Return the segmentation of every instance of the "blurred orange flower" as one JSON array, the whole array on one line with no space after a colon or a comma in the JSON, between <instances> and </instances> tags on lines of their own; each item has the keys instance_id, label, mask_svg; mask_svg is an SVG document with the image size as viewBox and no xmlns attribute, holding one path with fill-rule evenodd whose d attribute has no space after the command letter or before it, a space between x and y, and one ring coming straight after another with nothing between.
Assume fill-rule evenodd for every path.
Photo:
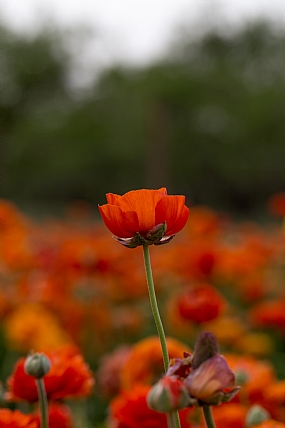
<instances>
[{"instance_id":1,"label":"blurred orange flower","mask_svg":"<svg viewBox=\"0 0 285 428\"><path fill-rule=\"evenodd\" d=\"M275 373L273 367L269 361L260 361L251 356L231 355L225 355L228 363L230 367L235 374L237 379L237 383L242 386L238 395L232 400L239 401L244 404L252 404L257 403L265 407L265 396L264 392L268 387L270 385L275 382Z\"/></svg>"},{"instance_id":2,"label":"blurred orange flower","mask_svg":"<svg viewBox=\"0 0 285 428\"><path fill-rule=\"evenodd\" d=\"M109 409L109 416L107 422L107 428L165 428L167 425L167 419L165 414L154 411L148 407L146 399L149 389L149 387L140 385L135 385L131 391L123 392L111 401ZM190 421L191 409L184 409L179 412L181 425L181 428L194 428Z\"/></svg>"},{"instance_id":3,"label":"blurred orange flower","mask_svg":"<svg viewBox=\"0 0 285 428\"><path fill-rule=\"evenodd\" d=\"M213 406L212 408L214 420L217 428L244 428L244 425L247 412L247 407L241 405L237 403L225 403L220 406Z\"/></svg>"},{"instance_id":4,"label":"blurred orange flower","mask_svg":"<svg viewBox=\"0 0 285 428\"><path fill-rule=\"evenodd\" d=\"M20 351L27 352L31 349L35 351L47 351L51 349L59 348L63 345L71 342L66 332L64 331L55 315L43 305L39 303L24 303L15 307L13 311L8 314L3 324L4 328L4 334L9 345L13 349Z\"/></svg>"},{"instance_id":5,"label":"blurred orange flower","mask_svg":"<svg viewBox=\"0 0 285 428\"><path fill-rule=\"evenodd\" d=\"M68 346L52 352L46 353L52 364L51 369L44 378L45 387L48 399L53 400L65 398L80 397L89 395L92 391L93 386L95 381L89 367L84 361L82 356L75 347ZM38 399L38 394L35 379L25 373L24 369L25 357L18 360L11 376L7 379L7 385L8 389L5 396L8 401L18 401L23 400L35 403Z\"/></svg>"},{"instance_id":6,"label":"blurred orange flower","mask_svg":"<svg viewBox=\"0 0 285 428\"><path fill-rule=\"evenodd\" d=\"M145 239L148 233L156 226L166 223L166 229L165 236L171 236L182 230L186 223L188 218L189 210L185 205L185 196L168 196L166 188L162 188L157 190L148 190L144 189L131 191L122 196L110 193L106 195L108 203L98 207L104 222L107 227L116 237L123 238L133 238L137 232Z\"/></svg>"},{"instance_id":7,"label":"blurred orange flower","mask_svg":"<svg viewBox=\"0 0 285 428\"><path fill-rule=\"evenodd\" d=\"M0 409L0 427L5 428L38 428L38 424L35 420L33 415L24 414L18 410L13 411L9 409Z\"/></svg>"},{"instance_id":8,"label":"blurred orange flower","mask_svg":"<svg viewBox=\"0 0 285 428\"><path fill-rule=\"evenodd\" d=\"M122 389L130 389L137 383L148 385L152 385L155 381L159 379L164 371L162 355L160 342L158 337L152 336L138 342L134 345L126 362L121 371L121 383ZM173 338L168 337L166 340L169 354L169 358L182 357L184 351L191 353L191 351L187 345Z\"/></svg>"},{"instance_id":9,"label":"blurred orange flower","mask_svg":"<svg viewBox=\"0 0 285 428\"><path fill-rule=\"evenodd\" d=\"M280 422L270 419L272 420L269 420L265 421L258 425L256 425L252 428L285 428L285 423Z\"/></svg>"}]
</instances>

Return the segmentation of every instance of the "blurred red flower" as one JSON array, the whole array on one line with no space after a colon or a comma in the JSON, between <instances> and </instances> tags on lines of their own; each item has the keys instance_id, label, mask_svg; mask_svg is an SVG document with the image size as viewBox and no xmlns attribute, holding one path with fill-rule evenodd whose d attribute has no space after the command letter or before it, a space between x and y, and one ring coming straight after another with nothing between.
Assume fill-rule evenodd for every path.
<instances>
[{"instance_id":1,"label":"blurred red flower","mask_svg":"<svg viewBox=\"0 0 285 428\"><path fill-rule=\"evenodd\" d=\"M270 212L274 215L279 217L285 216L285 192L281 192L271 196L271 197L268 202L268 207Z\"/></svg>"},{"instance_id":2,"label":"blurred red flower","mask_svg":"<svg viewBox=\"0 0 285 428\"><path fill-rule=\"evenodd\" d=\"M188 218L189 210L185 205L185 197L181 195L177 196L173 196L167 195L166 187L156 190L148 190L144 189L131 191L122 196L110 193L106 195L108 203L98 207L104 222L107 227L116 237L125 238L132 238L138 232L144 239L149 231L156 226L166 222L166 236L171 236L182 230L186 223Z\"/></svg>"},{"instance_id":3,"label":"blurred red flower","mask_svg":"<svg viewBox=\"0 0 285 428\"><path fill-rule=\"evenodd\" d=\"M254 326L263 327L268 327L281 329L281 331L285 332L285 299L280 300L276 300L268 301L261 302L250 309L249 313L251 321Z\"/></svg>"},{"instance_id":4,"label":"blurred red flower","mask_svg":"<svg viewBox=\"0 0 285 428\"><path fill-rule=\"evenodd\" d=\"M225 307L225 301L223 297L209 284L200 284L196 286L190 287L184 292L181 295L178 299L178 306L180 315L185 319L193 321L199 323L210 321L216 318L222 312Z\"/></svg>"},{"instance_id":5,"label":"blurred red flower","mask_svg":"<svg viewBox=\"0 0 285 428\"><path fill-rule=\"evenodd\" d=\"M72 423L72 417L70 409L66 406L61 404L55 403L53 403L49 405L49 428L72 428L73 424ZM35 416L35 420L37 424L37 428L41 428L39 415Z\"/></svg>"},{"instance_id":6,"label":"blurred red flower","mask_svg":"<svg viewBox=\"0 0 285 428\"><path fill-rule=\"evenodd\" d=\"M84 362L83 357L76 348L67 346L61 349L46 354L49 358L52 364L51 369L44 379L47 396L49 400L86 396L90 394L95 381L88 365ZM38 394L35 379L25 373L24 369L25 357L18 360L11 376L7 379L7 385L8 389L5 398L9 401L15 401L24 400L35 403L38 399Z\"/></svg>"},{"instance_id":7,"label":"blurred red flower","mask_svg":"<svg viewBox=\"0 0 285 428\"><path fill-rule=\"evenodd\" d=\"M150 409L147 404L146 398L149 390L147 386L136 385L131 391L123 392L111 401L109 409L110 413L107 422L107 428L165 428L167 425L167 421L166 414L160 413ZM184 409L179 412L181 424L181 428L189 428L193 427L190 420L191 409Z\"/></svg>"}]
</instances>

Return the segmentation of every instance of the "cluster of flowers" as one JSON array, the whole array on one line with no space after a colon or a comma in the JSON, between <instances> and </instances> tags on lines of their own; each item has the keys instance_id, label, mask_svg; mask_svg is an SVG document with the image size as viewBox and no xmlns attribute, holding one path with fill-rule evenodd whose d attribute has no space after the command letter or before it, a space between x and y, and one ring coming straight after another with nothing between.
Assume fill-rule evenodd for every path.
<instances>
[{"instance_id":1,"label":"cluster of flowers","mask_svg":"<svg viewBox=\"0 0 285 428\"><path fill-rule=\"evenodd\" d=\"M70 409L67 405L63 404L63 400L72 399L77 400L92 393L95 381L92 373L88 365L84 360L79 350L72 346L66 346L54 351L47 352L46 359L51 362L47 370L43 370L45 391L49 405L49 428L69 428L73 427L72 416ZM35 377L27 372L26 365L28 358L22 357L16 362L13 372L8 378L6 384L7 388L3 397L7 403L17 403L26 402L32 404L38 402L38 392ZM0 426L7 428L40 428L40 416L38 410L30 414L25 414L17 410L13 411L8 408L4 409L0 409Z\"/></svg>"},{"instance_id":2,"label":"cluster of flowers","mask_svg":"<svg viewBox=\"0 0 285 428\"><path fill-rule=\"evenodd\" d=\"M71 428L72 420L69 409L62 404L62 400L87 396L92 393L94 378L82 354L98 368L96 393L108 399L109 415L105 423L108 428L166 427L165 400L160 408L160 390L169 391L170 405L179 410L182 428L204 427L196 408L204 404L221 404L213 409L217 427L244 428L251 405L259 405L269 413L267 419L255 427L285 427L285 381L279 380L272 362L259 359L272 356L283 368L285 325L285 234L279 221L262 228L251 222L237 224L227 217L204 207L193 207L187 224L188 211L182 197L164 197L162 188L158 200L146 199L143 212L127 209L132 201L130 196L124 198L110 194L106 205L99 207L103 220L122 246L114 244L100 222L94 221L89 206L79 203L71 207L65 221L47 220L42 224L26 219L13 204L3 200L0 209L2 236L3 285L1 291L4 339L7 350L26 354L30 349L46 353L52 362L51 370L44 379L50 406L50 428ZM180 339L167 338L171 366L162 378L163 364L158 338L151 336L154 332L147 303L147 293L140 253L136 246L153 244L152 255L156 286L167 331ZM6 382L4 397L7 404L23 400L33 403L38 397L35 381L24 372L24 359L20 359ZM211 331L217 337L226 359L216 351L198 366L189 347L202 330ZM0 411L0 420L6 427L39 428L38 413L27 415L6 408ZM285 216L284 198L282 194L270 201L270 209L276 214ZM155 247L168 241L185 226L183 232L162 249ZM171 213L165 225L164 211L167 203ZM145 217L145 212L154 204L156 213ZM239 392L234 385L234 379L242 387Z\"/></svg>"}]
</instances>

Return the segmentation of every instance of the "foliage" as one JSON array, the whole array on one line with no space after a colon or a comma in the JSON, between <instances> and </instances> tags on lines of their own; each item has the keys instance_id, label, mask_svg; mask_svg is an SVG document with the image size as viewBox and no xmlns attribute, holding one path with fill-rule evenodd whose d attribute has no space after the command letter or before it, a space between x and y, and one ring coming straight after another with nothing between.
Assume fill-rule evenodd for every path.
<instances>
[{"instance_id":1,"label":"foliage","mask_svg":"<svg viewBox=\"0 0 285 428\"><path fill-rule=\"evenodd\" d=\"M128 190L130 181L133 188L167 186L171 193L184 193L192 202L248 214L263 208L269 195L284 189L285 129L284 113L285 107L285 32L282 28L277 31L272 24L256 22L229 34L211 30L198 36L186 35L164 58L144 67L118 66L103 70L80 96L75 97L70 84L70 76L75 57L74 49L67 45L64 31L53 28L41 32L33 37L14 33L6 27L2 31L2 58L4 77L1 112L3 119L3 196L15 201L31 203L42 201L60 203L76 198L102 203L104 193L111 191L121 194Z\"/></svg>"}]
</instances>

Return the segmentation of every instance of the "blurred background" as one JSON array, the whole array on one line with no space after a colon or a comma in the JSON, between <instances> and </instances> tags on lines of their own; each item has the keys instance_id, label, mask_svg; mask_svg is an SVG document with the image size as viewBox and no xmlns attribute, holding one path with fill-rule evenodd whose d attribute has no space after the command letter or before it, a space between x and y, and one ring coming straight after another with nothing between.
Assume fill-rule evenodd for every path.
<instances>
[{"instance_id":1,"label":"blurred background","mask_svg":"<svg viewBox=\"0 0 285 428\"><path fill-rule=\"evenodd\" d=\"M169 192L186 194L189 204L202 204L243 217L260 218L266 211L266 204L270 195L285 190L285 10L283 0L221 1L170 0L136 1L123 0L77 1L10 0L2 3L2 62L3 76L1 106L2 128L2 195L25 211L37 215L58 213L73 200L82 200L95 205L105 203L105 193L123 193L131 189L167 187Z\"/></svg>"}]
</instances>

